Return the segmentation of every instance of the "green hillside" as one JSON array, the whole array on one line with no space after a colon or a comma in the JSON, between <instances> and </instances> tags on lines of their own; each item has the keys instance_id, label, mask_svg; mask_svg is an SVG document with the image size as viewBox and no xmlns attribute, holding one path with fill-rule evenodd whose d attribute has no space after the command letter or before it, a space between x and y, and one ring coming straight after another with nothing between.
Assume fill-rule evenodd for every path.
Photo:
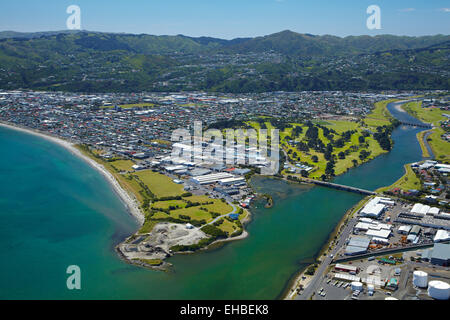
<instances>
[{"instance_id":1,"label":"green hillside","mask_svg":"<svg viewBox=\"0 0 450 320\"><path fill-rule=\"evenodd\" d=\"M332 36L317 36L286 31L263 37L226 40L207 37L165 36L102 33L81 31L73 32L18 33L9 31L0 33L0 89L28 89L85 92L176 91L184 90L189 91L196 90L230 92L245 92L323 90L447 89L450 85L449 81L450 65L448 59L450 51L450 37L442 35L422 37L403 37L386 35L373 37L365 36L340 38Z\"/></svg>"}]
</instances>

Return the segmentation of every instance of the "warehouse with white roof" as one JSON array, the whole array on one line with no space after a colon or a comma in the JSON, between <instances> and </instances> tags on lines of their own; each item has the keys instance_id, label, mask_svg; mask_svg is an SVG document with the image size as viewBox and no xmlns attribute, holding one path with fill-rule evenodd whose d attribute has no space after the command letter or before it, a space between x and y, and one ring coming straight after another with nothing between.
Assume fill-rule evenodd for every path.
<instances>
[{"instance_id":1,"label":"warehouse with white roof","mask_svg":"<svg viewBox=\"0 0 450 320\"><path fill-rule=\"evenodd\" d=\"M224 179L229 179L235 177L231 174L227 173L213 173L215 174L211 174L200 176L192 177L190 180L195 183L200 185L216 183Z\"/></svg>"},{"instance_id":2,"label":"warehouse with white roof","mask_svg":"<svg viewBox=\"0 0 450 320\"><path fill-rule=\"evenodd\" d=\"M375 198L371 200L361 209L360 213L362 216L369 217L378 218L381 216L385 209L385 205L380 203L379 202L379 197L375 197Z\"/></svg>"}]
</instances>

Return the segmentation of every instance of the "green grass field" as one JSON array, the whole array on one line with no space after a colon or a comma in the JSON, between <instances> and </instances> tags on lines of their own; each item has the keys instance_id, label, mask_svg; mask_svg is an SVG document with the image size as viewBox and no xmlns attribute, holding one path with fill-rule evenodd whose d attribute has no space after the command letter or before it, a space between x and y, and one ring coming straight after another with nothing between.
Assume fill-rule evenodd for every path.
<instances>
[{"instance_id":1,"label":"green grass field","mask_svg":"<svg viewBox=\"0 0 450 320\"><path fill-rule=\"evenodd\" d=\"M449 112L436 108L422 108L422 101L413 101L415 102L410 102L404 105L403 108L407 112L414 117L424 122L429 123L436 125L439 125L439 122L447 119L442 115Z\"/></svg>"},{"instance_id":2,"label":"green grass field","mask_svg":"<svg viewBox=\"0 0 450 320\"><path fill-rule=\"evenodd\" d=\"M238 229L235 223L233 223L226 219L220 219L224 222L223 223L217 227L223 231L228 233L228 235L231 235L234 231Z\"/></svg>"},{"instance_id":3,"label":"green grass field","mask_svg":"<svg viewBox=\"0 0 450 320\"><path fill-rule=\"evenodd\" d=\"M424 122L432 124L437 127L431 130L433 133L428 138L428 142L434 154L435 159L439 161L446 162L450 162L450 143L440 138L446 132L440 126L440 122L447 119L442 115L447 112L447 111L432 107L422 108L422 101L415 101L407 103L403 106L404 110L414 117ZM424 157L430 156L425 146L423 139L425 132L420 132L417 136L419 142L421 146Z\"/></svg>"},{"instance_id":4,"label":"green grass field","mask_svg":"<svg viewBox=\"0 0 450 320\"><path fill-rule=\"evenodd\" d=\"M370 114L366 116L364 120L363 120L366 125L370 127L376 127L380 126L389 125L390 124L393 117L387 109L387 104L398 100L393 99L391 100L381 101L375 103L375 107Z\"/></svg>"},{"instance_id":5,"label":"green grass field","mask_svg":"<svg viewBox=\"0 0 450 320\"><path fill-rule=\"evenodd\" d=\"M129 160L116 160L109 163L112 165L120 171L132 171L132 167L135 163L133 161Z\"/></svg>"},{"instance_id":6,"label":"green grass field","mask_svg":"<svg viewBox=\"0 0 450 320\"><path fill-rule=\"evenodd\" d=\"M384 187L377 190L379 192L381 192L394 189L394 188L398 188L405 191L412 190L412 189L419 190L421 189L421 182L412 169L410 165L405 165L405 174L397 181L392 185L388 187Z\"/></svg>"},{"instance_id":7,"label":"green grass field","mask_svg":"<svg viewBox=\"0 0 450 320\"><path fill-rule=\"evenodd\" d=\"M427 132L429 132L429 130L427 131L422 131L417 134L417 138L419 142L422 152L422 156L426 158L431 156L429 152L427 147L426 146L424 141L424 137Z\"/></svg>"},{"instance_id":8,"label":"green grass field","mask_svg":"<svg viewBox=\"0 0 450 320\"><path fill-rule=\"evenodd\" d=\"M200 209L204 206L199 206L197 207L192 207L174 210L172 210L169 215L175 218L179 218L180 215L188 216L192 218L190 219L201 221L199 220L204 220L208 222L212 221L213 219L212 215L208 212Z\"/></svg>"},{"instance_id":9,"label":"green grass field","mask_svg":"<svg viewBox=\"0 0 450 320\"><path fill-rule=\"evenodd\" d=\"M180 196L183 194L183 186L175 183L168 177L162 174L149 170L139 171L139 172L135 173L144 184L148 186L152 193L157 197Z\"/></svg>"},{"instance_id":10,"label":"green grass field","mask_svg":"<svg viewBox=\"0 0 450 320\"><path fill-rule=\"evenodd\" d=\"M341 133L348 130L356 130L359 128L359 124L357 122L351 121L333 120L329 120L325 122L322 125L330 129L334 129L336 132Z\"/></svg>"},{"instance_id":11,"label":"green grass field","mask_svg":"<svg viewBox=\"0 0 450 320\"><path fill-rule=\"evenodd\" d=\"M152 206L152 208L165 209L169 209L170 207L174 207L178 206L179 208L183 208L186 206L186 202L182 200L169 200L167 201L159 201L155 202Z\"/></svg>"},{"instance_id":12,"label":"green grass field","mask_svg":"<svg viewBox=\"0 0 450 320\"><path fill-rule=\"evenodd\" d=\"M440 137L446 132L441 128L435 128L434 130L433 128L433 132L427 139L430 146L434 154L434 156L438 161L445 162L450 162L450 142L445 141Z\"/></svg>"},{"instance_id":13,"label":"green grass field","mask_svg":"<svg viewBox=\"0 0 450 320\"><path fill-rule=\"evenodd\" d=\"M206 196L198 196L194 195L192 196L184 199L194 202L204 203L213 202L213 204L203 205L201 206L207 209L211 212L215 212L221 214L225 214L230 212L233 210L231 206L227 203L219 199L212 199Z\"/></svg>"},{"instance_id":14,"label":"green grass field","mask_svg":"<svg viewBox=\"0 0 450 320\"><path fill-rule=\"evenodd\" d=\"M217 199L211 200L214 202L214 204L206 205L201 206L212 212L222 214L220 215L232 212L233 208L227 203Z\"/></svg>"}]
</instances>

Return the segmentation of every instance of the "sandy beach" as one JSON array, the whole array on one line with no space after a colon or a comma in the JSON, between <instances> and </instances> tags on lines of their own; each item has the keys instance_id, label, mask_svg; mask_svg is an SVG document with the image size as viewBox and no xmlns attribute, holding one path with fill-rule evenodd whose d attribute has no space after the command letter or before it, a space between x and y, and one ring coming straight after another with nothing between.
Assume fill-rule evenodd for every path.
<instances>
[{"instance_id":1,"label":"sandy beach","mask_svg":"<svg viewBox=\"0 0 450 320\"><path fill-rule=\"evenodd\" d=\"M139 207L138 202L123 189L118 182L114 177L105 167L93 160L86 156L80 151L74 147L73 143L64 140L35 130L16 126L8 123L0 122L0 126L27 133L35 135L50 141L59 145L63 147L74 155L80 158L89 164L93 168L97 170L106 178L120 198L125 205L128 211L139 223L141 226L144 222L145 218Z\"/></svg>"},{"instance_id":2,"label":"sandy beach","mask_svg":"<svg viewBox=\"0 0 450 320\"><path fill-rule=\"evenodd\" d=\"M394 106L395 109L400 112L406 112L403 108L403 104L409 101L397 101L395 105Z\"/></svg>"}]
</instances>

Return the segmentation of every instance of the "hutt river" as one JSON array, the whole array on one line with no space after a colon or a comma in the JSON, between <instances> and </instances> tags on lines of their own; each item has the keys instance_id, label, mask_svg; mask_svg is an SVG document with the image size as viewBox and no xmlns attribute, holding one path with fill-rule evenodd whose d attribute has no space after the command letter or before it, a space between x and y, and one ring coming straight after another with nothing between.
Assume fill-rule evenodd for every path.
<instances>
[{"instance_id":1,"label":"hutt river","mask_svg":"<svg viewBox=\"0 0 450 320\"><path fill-rule=\"evenodd\" d=\"M174 265L173 272L166 273L148 270L126 264L115 254L114 245L136 230L137 224L102 175L64 149L42 138L8 129L0 128L0 146L2 153L0 160L0 299L278 299L294 275L314 259L345 212L363 198L359 195L326 188L291 184L270 178L254 177L251 182L258 192L273 194L275 205L267 210L258 202L252 208L252 222L247 226L249 238L232 242L210 251L191 255L178 255L168 260ZM415 135L423 129L401 125L393 133L394 147L391 152L336 178L334 182L371 190L391 184L404 174L403 164L421 160L421 151ZM78 265L81 269L81 290L68 290L66 268L70 265ZM400 120L417 121L391 104L387 108Z\"/></svg>"}]
</instances>

